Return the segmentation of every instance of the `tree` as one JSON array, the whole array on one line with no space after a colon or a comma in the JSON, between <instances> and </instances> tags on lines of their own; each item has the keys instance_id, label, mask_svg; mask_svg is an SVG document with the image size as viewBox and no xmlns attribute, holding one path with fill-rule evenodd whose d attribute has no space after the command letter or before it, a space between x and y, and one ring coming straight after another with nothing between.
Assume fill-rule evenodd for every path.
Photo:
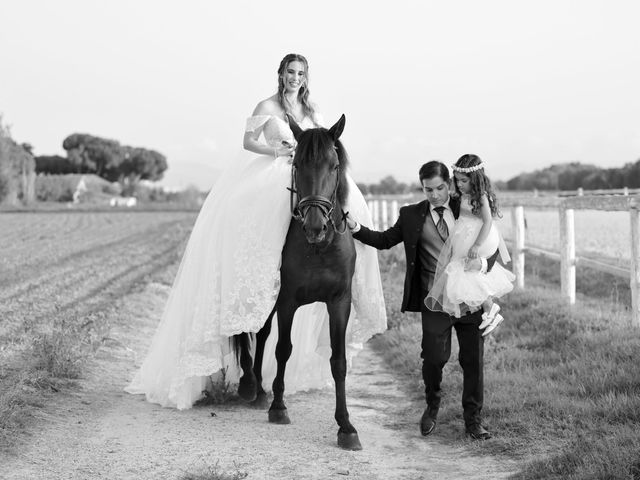
<instances>
[{"instance_id":1,"label":"tree","mask_svg":"<svg viewBox=\"0 0 640 480\"><path fill-rule=\"evenodd\" d=\"M15 142L11 136L9 129L3 125L1 116L0 119L0 202L12 204L16 204L20 202L29 203L35 199L35 162L31 153L21 145Z\"/></svg>"},{"instance_id":2,"label":"tree","mask_svg":"<svg viewBox=\"0 0 640 480\"><path fill-rule=\"evenodd\" d=\"M72 134L63 141L63 147L67 152L67 156L70 162L77 167L79 173L94 173L101 177L111 181L117 181L120 176L118 169L125 157L125 151L117 141L98 137L86 134Z\"/></svg>"},{"instance_id":3,"label":"tree","mask_svg":"<svg viewBox=\"0 0 640 480\"><path fill-rule=\"evenodd\" d=\"M60 174L81 173L80 169L77 165L72 163L68 158L56 155L50 156L39 156L35 157L36 167L36 173L49 174Z\"/></svg>"},{"instance_id":4,"label":"tree","mask_svg":"<svg viewBox=\"0 0 640 480\"><path fill-rule=\"evenodd\" d=\"M123 186L123 189L127 190L126 194L131 194L135 189L136 184L141 180L148 180L153 181L161 179L164 171L168 168L165 156L156 151L140 148L125 147L125 156L119 167L120 176L118 180Z\"/></svg>"}]
</instances>

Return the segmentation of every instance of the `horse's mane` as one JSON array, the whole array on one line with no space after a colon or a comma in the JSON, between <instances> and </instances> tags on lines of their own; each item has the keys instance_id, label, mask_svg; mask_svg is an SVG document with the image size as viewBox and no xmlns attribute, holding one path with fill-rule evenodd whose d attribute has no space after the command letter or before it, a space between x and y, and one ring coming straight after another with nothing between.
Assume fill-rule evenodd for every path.
<instances>
[{"instance_id":1,"label":"horse's mane","mask_svg":"<svg viewBox=\"0 0 640 480\"><path fill-rule=\"evenodd\" d=\"M324 128L315 128L306 130L300 137L296 150L296 161L299 167L309 165L313 162L325 162L327 159L326 153L335 145L335 150L337 154L340 167L340 176L337 194L337 200L340 205L345 206L348 195L348 184L346 176L346 172L349 162L347 153L339 139L334 142L328 130Z\"/></svg>"}]
</instances>

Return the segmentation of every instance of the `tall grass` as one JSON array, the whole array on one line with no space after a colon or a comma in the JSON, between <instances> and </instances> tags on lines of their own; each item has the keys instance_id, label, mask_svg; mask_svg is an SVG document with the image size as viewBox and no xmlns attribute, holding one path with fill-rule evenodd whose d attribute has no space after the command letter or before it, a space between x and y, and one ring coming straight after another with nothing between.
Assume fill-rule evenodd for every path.
<instances>
[{"instance_id":1,"label":"tall grass","mask_svg":"<svg viewBox=\"0 0 640 480\"><path fill-rule=\"evenodd\" d=\"M0 369L0 416L0 451L7 451L15 447L17 435L21 432L32 417L35 408L42 408L47 402L50 394L57 392L62 388L69 386L85 372L87 360L91 358L106 336L108 327L101 313L93 313L81 318L73 315L56 319L51 330L33 335L29 343L24 344L24 351L19 360Z\"/></svg>"},{"instance_id":2,"label":"tall grass","mask_svg":"<svg viewBox=\"0 0 640 480\"><path fill-rule=\"evenodd\" d=\"M494 434L492 441L475 444L471 448L518 458L525 466L515 478L528 479L548 478L577 479L640 479L640 371L637 366L640 355L640 331L631 327L629 311L624 304L611 302L611 284L599 285L592 279L581 284L590 286L596 299L580 295L577 306L569 307L561 300L551 281L529 276L527 290L513 292L501 301L506 321L485 344L485 398L484 419ZM374 345L384 356L393 369L404 375L407 392L419 402L424 402L420 372L419 341L422 326L410 318L403 320L395 317L392 310L390 323L393 328L375 340ZM444 374L445 406L439 417L437 435L449 442L461 441L461 371L455 360L455 350ZM388 266L393 264L386 258L382 263L385 286L402 280ZM529 271L552 273L550 265L538 264L532 258Z\"/></svg>"}]
</instances>

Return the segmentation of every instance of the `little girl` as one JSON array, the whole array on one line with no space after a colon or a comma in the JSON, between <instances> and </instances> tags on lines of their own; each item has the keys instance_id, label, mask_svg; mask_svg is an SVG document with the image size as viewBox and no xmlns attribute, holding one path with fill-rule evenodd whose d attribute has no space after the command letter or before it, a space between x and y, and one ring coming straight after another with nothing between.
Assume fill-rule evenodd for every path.
<instances>
[{"instance_id":1,"label":"little girl","mask_svg":"<svg viewBox=\"0 0 640 480\"><path fill-rule=\"evenodd\" d=\"M503 321L503 317L499 314L500 306L492 300L513 290L514 275L496 262L486 274L470 266L480 258L483 265L498 249L504 264L510 261L508 251L493 221L493 216L499 216L495 194L492 189L490 179L485 175L482 160L477 155L465 154L453 166L455 191L460 195L460 213L439 257L433 285L425 300L425 304L430 310L442 311L459 318L469 312L477 311L481 306L484 311L479 329L484 329L483 336L487 335Z\"/></svg>"}]
</instances>

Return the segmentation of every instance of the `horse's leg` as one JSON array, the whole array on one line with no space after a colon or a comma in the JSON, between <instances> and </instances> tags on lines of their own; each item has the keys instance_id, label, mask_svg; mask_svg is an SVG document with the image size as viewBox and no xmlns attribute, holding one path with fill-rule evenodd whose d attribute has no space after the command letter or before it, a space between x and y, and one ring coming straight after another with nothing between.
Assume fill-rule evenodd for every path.
<instances>
[{"instance_id":1,"label":"horse's leg","mask_svg":"<svg viewBox=\"0 0 640 480\"><path fill-rule=\"evenodd\" d=\"M256 335L256 349L253 369L257 382L257 392L256 399L252 402L252 406L262 409L268 407L267 395L262 385L262 367L264 354L265 344L270 334L272 327L272 323L273 317L276 311L276 305L270 314L265 324Z\"/></svg>"},{"instance_id":2,"label":"horse's leg","mask_svg":"<svg viewBox=\"0 0 640 480\"><path fill-rule=\"evenodd\" d=\"M347 295L336 303L327 303L330 320L330 334L332 353L330 361L332 373L335 382L336 402L335 418L339 426L338 437L338 447L349 450L358 450L362 449L356 430L350 422L346 402L345 382L347 367L345 337L351 306L351 296Z\"/></svg>"},{"instance_id":3,"label":"horse's leg","mask_svg":"<svg viewBox=\"0 0 640 480\"><path fill-rule=\"evenodd\" d=\"M273 423L284 424L289 424L290 420L288 415L286 406L283 399L285 385L284 379L286 364L292 352L291 331L293 319L297 306L289 300L282 301L282 296L278 302L277 310L278 322L278 341L276 347L277 373L272 386L274 398L269 410L269 421Z\"/></svg>"},{"instance_id":4,"label":"horse's leg","mask_svg":"<svg viewBox=\"0 0 640 480\"><path fill-rule=\"evenodd\" d=\"M239 396L246 401L251 401L256 398L257 382L253 369L253 362L250 351L250 334L245 332L235 336L234 339L240 351L240 363L243 373L239 381L238 392Z\"/></svg>"}]
</instances>

